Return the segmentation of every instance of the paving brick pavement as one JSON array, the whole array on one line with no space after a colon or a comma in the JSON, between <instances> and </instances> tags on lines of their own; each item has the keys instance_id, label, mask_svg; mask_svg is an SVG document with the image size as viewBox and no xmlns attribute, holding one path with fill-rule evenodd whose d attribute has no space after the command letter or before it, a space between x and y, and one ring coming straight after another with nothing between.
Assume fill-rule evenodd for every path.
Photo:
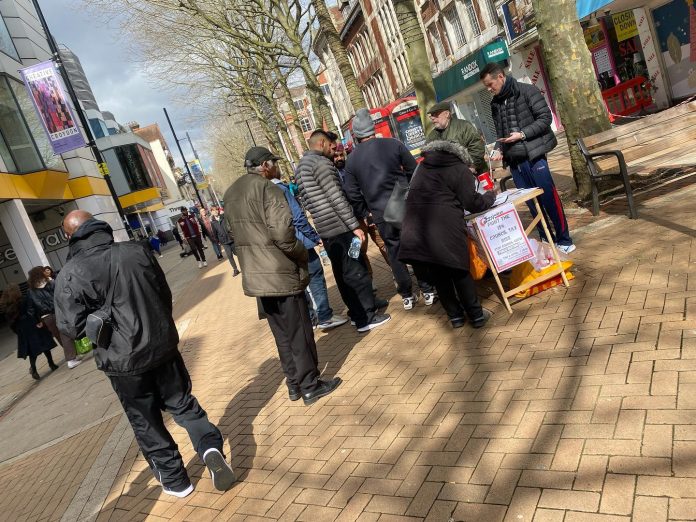
<instances>
[{"instance_id":1,"label":"paving brick pavement","mask_svg":"<svg viewBox=\"0 0 696 522\"><path fill-rule=\"evenodd\" d=\"M256 320L255 302L241 294L241 281L227 277L222 266L213 267L185 290L175 309L177 321L187 324L181 347L193 378L195 394L226 437L225 447L241 479L227 494L214 491L183 430L170 422L197 490L185 499L165 498L133 444L127 449L96 520L313 520L541 521L696 520L696 265L696 211L692 204L696 187L688 180L640 199L639 221L622 218L620 209L576 233L575 278L569 289L555 288L514 305L514 315L507 315L487 282L480 287L484 305L496 313L487 328L450 330L440 306L405 312L392 300L392 322L362 337L346 326L316 336L323 374L343 376L345 382L334 394L310 407L288 401L272 338L266 324ZM105 423L39 452L0 467L0 477L35 476L44 469L55 496L53 512L40 505L44 497L32 481L3 481L0 508L22 519L59 519L74 501L75 491L58 486L48 474L77 469L69 484L83 484L105 448L89 444L116 427ZM382 293L391 285L386 267L375 257L373 262ZM30 512L17 507L17 491L33 498ZM332 304L341 302L332 287ZM86 458L68 466L77 454Z\"/></svg>"}]
</instances>

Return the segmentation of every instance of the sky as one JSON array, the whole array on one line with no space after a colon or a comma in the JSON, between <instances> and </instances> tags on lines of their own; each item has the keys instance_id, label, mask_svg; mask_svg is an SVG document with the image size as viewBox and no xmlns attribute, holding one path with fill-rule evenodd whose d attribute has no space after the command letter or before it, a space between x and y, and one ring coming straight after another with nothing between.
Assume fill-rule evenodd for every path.
<instances>
[{"instance_id":1,"label":"sky","mask_svg":"<svg viewBox=\"0 0 696 522\"><path fill-rule=\"evenodd\" d=\"M189 132L205 169L209 168L211 158L207 157L203 129L188 123L191 114L187 108L177 104L171 92L157 88L140 69L140 65L130 58L128 52L119 40L120 30L115 22L107 24L95 18L82 7L80 0L38 0L50 30L56 40L68 47L79 57L101 110L112 112L119 123L124 124L135 120L142 126L158 122L178 165L184 167L162 109L166 106L179 139L185 138L185 131ZM183 141L181 145L187 160L193 160L193 154L187 142Z\"/></svg>"}]
</instances>

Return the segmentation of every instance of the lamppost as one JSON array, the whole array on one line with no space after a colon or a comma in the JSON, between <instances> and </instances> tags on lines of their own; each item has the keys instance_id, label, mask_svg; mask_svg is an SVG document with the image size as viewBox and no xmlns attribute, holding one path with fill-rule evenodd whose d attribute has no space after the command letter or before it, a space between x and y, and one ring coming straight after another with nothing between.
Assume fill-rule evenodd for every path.
<instances>
[{"instance_id":1,"label":"lamppost","mask_svg":"<svg viewBox=\"0 0 696 522\"><path fill-rule=\"evenodd\" d=\"M107 165L97 145L89 123L83 111L67 71L63 63L56 43L48 27L47 23L40 6L37 0L31 0L47 39L52 55L52 59L56 65L62 77L74 108L78 116L84 132L87 138L87 144L92 151L96 161L100 165ZM108 173L102 173L119 215L127 228L130 225L127 220L125 214Z\"/></svg>"},{"instance_id":2,"label":"lamppost","mask_svg":"<svg viewBox=\"0 0 696 522\"><path fill-rule=\"evenodd\" d=\"M165 115L181 156L184 163L185 168L193 186L198 199L201 205L201 208L205 208L205 205L198 190L196 181L193 177L187 162L180 145L179 140L174 129L167 111L166 108L163 108Z\"/></svg>"}]
</instances>

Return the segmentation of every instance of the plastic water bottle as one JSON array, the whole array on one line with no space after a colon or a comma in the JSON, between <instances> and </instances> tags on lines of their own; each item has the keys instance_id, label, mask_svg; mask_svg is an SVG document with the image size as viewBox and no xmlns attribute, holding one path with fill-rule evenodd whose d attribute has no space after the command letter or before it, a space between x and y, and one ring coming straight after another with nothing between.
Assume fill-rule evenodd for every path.
<instances>
[{"instance_id":1,"label":"plastic water bottle","mask_svg":"<svg viewBox=\"0 0 696 522\"><path fill-rule=\"evenodd\" d=\"M351 244L348 252L348 256L354 259L356 259L359 257L362 243L360 239L356 236L354 236L351 242Z\"/></svg>"},{"instance_id":2,"label":"plastic water bottle","mask_svg":"<svg viewBox=\"0 0 696 522\"><path fill-rule=\"evenodd\" d=\"M320 250L320 255L321 261L324 266L326 266L330 265L330 262L327 251L323 249Z\"/></svg>"}]
</instances>

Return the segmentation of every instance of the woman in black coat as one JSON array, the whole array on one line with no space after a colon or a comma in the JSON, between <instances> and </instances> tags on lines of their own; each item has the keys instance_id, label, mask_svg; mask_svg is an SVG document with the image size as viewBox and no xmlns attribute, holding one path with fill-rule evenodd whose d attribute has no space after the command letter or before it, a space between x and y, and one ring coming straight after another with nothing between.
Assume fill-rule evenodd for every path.
<instances>
[{"instance_id":1,"label":"woman in black coat","mask_svg":"<svg viewBox=\"0 0 696 522\"><path fill-rule=\"evenodd\" d=\"M18 357L24 359L29 356L30 366L30 375L38 381L40 377L36 368L36 359L40 354L44 354L52 371L58 368L52 358L50 350L57 345L50 332L45 328L39 328L28 312L28 299L22 296L20 289L17 285L9 285L3 292L1 306L10 323L11 330L18 336Z\"/></svg>"},{"instance_id":2,"label":"woman in black coat","mask_svg":"<svg viewBox=\"0 0 696 522\"><path fill-rule=\"evenodd\" d=\"M423 161L416 170L411 181L401 233L400 260L413 265L415 270L436 286L440 300L454 328L465 325L465 312L474 328L481 328L487 320L476 293L475 284L469 273L468 239L464 220L465 210L471 213L481 212L491 207L495 199L494 192L479 194L476 189L477 179L469 167L472 162L468 153L461 145L447 141L434 141L422 148Z\"/></svg>"},{"instance_id":3,"label":"woman in black coat","mask_svg":"<svg viewBox=\"0 0 696 522\"><path fill-rule=\"evenodd\" d=\"M53 279L45 275L44 267L37 266L31 269L28 274L28 284L29 288L27 296L28 313L35 322L35 324L47 330L62 345L68 368L73 368L80 364L81 360L77 358L74 340L59 332L56 324L54 299L55 283Z\"/></svg>"}]
</instances>

